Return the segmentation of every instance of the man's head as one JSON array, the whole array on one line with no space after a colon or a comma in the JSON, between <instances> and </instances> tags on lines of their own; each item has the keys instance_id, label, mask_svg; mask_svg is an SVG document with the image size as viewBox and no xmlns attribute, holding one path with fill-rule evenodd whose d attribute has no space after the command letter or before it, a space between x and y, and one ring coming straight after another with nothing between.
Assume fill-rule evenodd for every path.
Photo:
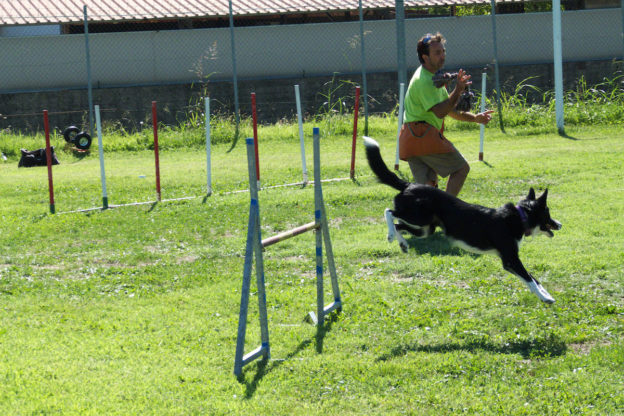
<instances>
[{"instance_id":1,"label":"man's head","mask_svg":"<svg viewBox=\"0 0 624 416\"><path fill-rule=\"evenodd\" d=\"M417 50L419 60L424 67L431 72L434 73L444 66L445 56L446 51L444 46L447 40L438 31L435 35L429 33L425 35L418 41Z\"/></svg>"}]
</instances>

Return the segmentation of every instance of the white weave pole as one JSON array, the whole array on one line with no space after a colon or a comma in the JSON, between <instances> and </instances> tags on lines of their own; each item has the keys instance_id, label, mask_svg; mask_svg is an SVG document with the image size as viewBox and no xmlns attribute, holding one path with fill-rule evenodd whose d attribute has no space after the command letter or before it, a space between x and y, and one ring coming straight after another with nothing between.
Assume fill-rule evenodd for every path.
<instances>
[{"instance_id":1,"label":"white weave pole","mask_svg":"<svg viewBox=\"0 0 624 416\"><path fill-rule=\"evenodd\" d=\"M405 85L404 83L400 83L399 111L398 116L398 127L397 131L396 150L396 156L394 169L397 170L399 169L399 137L403 122L403 109L404 105Z\"/></svg>"},{"instance_id":2,"label":"white weave pole","mask_svg":"<svg viewBox=\"0 0 624 416\"><path fill-rule=\"evenodd\" d=\"M95 111L96 121L98 140L98 148L100 164L100 169L102 189L103 208L106 209L108 208L108 200L106 182L104 160L103 150L102 129L101 125L100 108L98 104L94 106Z\"/></svg>"},{"instance_id":3,"label":"white weave pole","mask_svg":"<svg viewBox=\"0 0 624 416\"><path fill-rule=\"evenodd\" d=\"M212 193L211 178L211 141L210 118L210 101L209 97L204 97L205 107L205 119L206 141L207 169L207 194L209 197Z\"/></svg>"},{"instance_id":4,"label":"white weave pole","mask_svg":"<svg viewBox=\"0 0 624 416\"><path fill-rule=\"evenodd\" d=\"M303 184L307 184L308 180L308 173L306 165L305 154L304 139L302 115L301 102L300 98L299 85L294 86L295 89L296 103L298 119L299 132L301 153L302 162L303 180Z\"/></svg>"},{"instance_id":5,"label":"white weave pole","mask_svg":"<svg viewBox=\"0 0 624 416\"><path fill-rule=\"evenodd\" d=\"M486 90L486 75L485 71L482 75L482 80L481 103L481 113L485 112ZM483 161L484 145L484 137L485 125L481 123L480 128L480 144L479 157L479 161Z\"/></svg>"}]
</instances>

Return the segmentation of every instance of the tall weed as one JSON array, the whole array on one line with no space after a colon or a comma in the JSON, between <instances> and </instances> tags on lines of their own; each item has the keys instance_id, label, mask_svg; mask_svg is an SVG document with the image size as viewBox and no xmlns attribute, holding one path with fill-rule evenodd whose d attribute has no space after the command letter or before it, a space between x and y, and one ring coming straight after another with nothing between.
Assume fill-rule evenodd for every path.
<instances>
[{"instance_id":1,"label":"tall weed","mask_svg":"<svg viewBox=\"0 0 624 416\"><path fill-rule=\"evenodd\" d=\"M599 84L590 86L584 77L579 78L574 89L567 90L564 97L565 125L570 126L604 124L621 124L624 119L624 75L619 71L611 78L606 78ZM537 77L530 77L521 81L511 93L502 93L500 102L505 126L518 128L516 134L536 134L553 131L555 127L555 102L554 91L541 89L530 82ZM311 134L311 126L320 127L326 137L348 135L353 131L354 82L336 79L335 75L318 94L322 102L316 114L305 120L304 130ZM205 115L203 111L203 98L199 96L190 103L186 112L178 121L177 125L161 125L159 129L159 144L162 149L205 147ZM146 119L135 126L128 126L125 121L103 123L103 149L107 152L153 150L153 131L150 120ZM45 147L44 134L26 135L19 132L0 131L0 151L8 158L19 158L21 148L32 149ZM211 115L211 143L232 143L237 134L234 115L222 113ZM298 139L297 121L282 120L277 123L259 126L259 134L262 141L278 139ZM369 134L388 130L388 126L397 126L396 109L387 113L369 115ZM72 149L64 140L59 131L53 131L50 138L57 151L71 153ZM447 117L446 128L452 130L476 130L480 127L473 123L462 123ZM241 137L252 137L252 121L250 117L243 117L240 122L239 133ZM477 98L473 111L479 111L481 98L485 99L487 108L498 110L494 96L481 97L477 92ZM501 115L495 111L493 120L486 128L499 128ZM92 150L97 150L97 138L93 139Z\"/></svg>"}]
</instances>

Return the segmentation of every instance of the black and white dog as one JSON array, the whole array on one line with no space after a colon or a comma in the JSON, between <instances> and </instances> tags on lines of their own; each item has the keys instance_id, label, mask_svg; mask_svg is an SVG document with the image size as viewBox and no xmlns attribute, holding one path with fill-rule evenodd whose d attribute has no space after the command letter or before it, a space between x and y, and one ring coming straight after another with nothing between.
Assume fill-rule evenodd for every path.
<instances>
[{"instance_id":1,"label":"black and white dog","mask_svg":"<svg viewBox=\"0 0 624 416\"><path fill-rule=\"evenodd\" d=\"M528 195L515 206L510 203L496 209L470 204L434 187L406 182L389 170L381 156L378 143L369 137L364 137L367 159L372 170L381 182L398 190L399 194L394 199L394 210L385 209L385 217L388 227L388 242L397 239L403 252L407 252L408 243L398 231L405 231L417 237L428 237L439 226L454 245L471 252L495 254L501 258L504 269L521 278L539 299L547 303L553 303L554 299L525 268L518 256L519 244L524 235L544 234L553 238L553 230L561 230L561 223L551 218L547 204L547 188L537 200L532 187Z\"/></svg>"}]
</instances>

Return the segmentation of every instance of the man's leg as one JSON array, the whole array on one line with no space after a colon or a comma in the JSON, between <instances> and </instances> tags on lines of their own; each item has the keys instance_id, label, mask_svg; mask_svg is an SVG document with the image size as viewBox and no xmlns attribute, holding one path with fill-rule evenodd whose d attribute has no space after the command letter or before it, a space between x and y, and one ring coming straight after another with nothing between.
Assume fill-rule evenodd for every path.
<instances>
[{"instance_id":1,"label":"man's leg","mask_svg":"<svg viewBox=\"0 0 624 416\"><path fill-rule=\"evenodd\" d=\"M456 197L460 192L467 177L471 167L467 163L459 169L451 173L447 183L446 192Z\"/></svg>"},{"instance_id":2,"label":"man's leg","mask_svg":"<svg viewBox=\"0 0 624 416\"><path fill-rule=\"evenodd\" d=\"M435 171L417 157L412 157L407 160L414 178L414 182L417 183L437 187L438 185L437 175Z\"/></svg>"}]
</instances>

